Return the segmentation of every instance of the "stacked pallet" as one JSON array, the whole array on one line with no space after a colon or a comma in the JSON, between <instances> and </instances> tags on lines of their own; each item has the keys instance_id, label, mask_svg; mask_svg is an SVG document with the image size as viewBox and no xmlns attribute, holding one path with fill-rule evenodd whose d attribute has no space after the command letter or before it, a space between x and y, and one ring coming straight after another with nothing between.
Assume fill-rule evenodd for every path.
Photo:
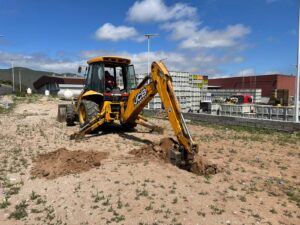
<instances>
[{"instance_id":1,"label":"stacked pallet","mask_svg":"<svg viewBox=\"0 0 300 225\"><path fill-rule=\"evenodd\" d=\"M190 97L191 101L191 109L193 112L201 110L200 109L200 102L204 100L202 100L203 90L207 90L208 84L208 78L207 76L197 75L190 75L189 78L189 84L191 88L191 93ZM205 94L206 96L206 93Z\"/></svg>"},{"instance_id":2,"label":"stacked pallet","mask_svg":"<svg viewBox=\"0 0 300 225\"><path fill-rule=\"evenodd\" d=\"M288 106L289 104L289 90L287 89L275 89L274 91L273 89L270 99L269 104L275 106L279 105L284 106Z\"/></svg>"},{"instance_id":3,"label":"stacked pallet","mask_svg":"<svg viewBox=\"0 0 300 225\"><path fill-rule=\"evenodd\" d=\"M173 89L177 98L180 103L182 111L185 112L189 109L191 104L190 93L191 92L189 84L189 73L187 72L180 72L170 71L170 74L172 78ZM149 108L152 109L162 109L163 107L162 102L159 96L160 95L156 95L149 104Z\"/></svg>"},{"instance_id":4,"label":"stacked pallet","mask_svg":"<svg viewBox=\"0 0 300 225\"><path fill-rule=\"evenodd\" d=\"M180 72L170 71L170 74L172 78L172 82L175 94L176 95L178 100L180 103L182 111L185 112L189 110L191 103L190 94L189 77L189 73L187 72Z\"/></svg>"}]
</instances>

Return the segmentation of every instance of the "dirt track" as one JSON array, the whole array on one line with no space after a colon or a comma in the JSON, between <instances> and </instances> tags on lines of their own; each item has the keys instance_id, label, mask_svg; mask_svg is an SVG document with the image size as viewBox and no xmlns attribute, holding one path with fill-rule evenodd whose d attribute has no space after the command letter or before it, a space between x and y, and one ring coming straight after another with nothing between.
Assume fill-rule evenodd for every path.
<instances>
[{"instance_id":1,"label":"dirt track","mask_svg":"<svg viewBox=\"0 0 300 225\"><path fill-rule=\"evenodd\" d=\"M191 131L199 145L200 153L212 162L223 168L222 172L208 176L198 176L157 160L135 157L128 152L157 142L164 137L174 137L167 121L154 119L153 122L165 128L165 133L161 135L149 133L147 129L139 127L136 132L124 133L112 130L95 136L90 136L79 142L70 141L69 136L79 127L68 127L56 121L57 101L44 99L35 101L31 99L26 103L20 104L10 114L0 114L0 224L152 224L300 224L300 135L274 134L267 134L204 126L189 125ZM101 159L100 165L91 162L89 168L52 179L40 178L34 178L31 173L35 160L41 159L39 155L54 152L61 147L75 152L79 150L86 152L107 152L106 159Z\"/></svg>"}]
</instances>

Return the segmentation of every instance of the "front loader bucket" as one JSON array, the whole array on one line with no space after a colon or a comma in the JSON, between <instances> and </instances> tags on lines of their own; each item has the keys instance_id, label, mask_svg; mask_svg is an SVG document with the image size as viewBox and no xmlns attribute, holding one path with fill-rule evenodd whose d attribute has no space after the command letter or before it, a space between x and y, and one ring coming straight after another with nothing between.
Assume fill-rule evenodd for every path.
<instances>
[{"instance_id":1,"label":"front loader bucket","mask_svg":"<svg viewBox=\"0 0 300 225\"><path fill-rule=\"evenodd\" d=\"M58 107L57 121L61 122L61 123L66 121L66 114L67 104L59 104Z\"/></svg>"}]
</instances>

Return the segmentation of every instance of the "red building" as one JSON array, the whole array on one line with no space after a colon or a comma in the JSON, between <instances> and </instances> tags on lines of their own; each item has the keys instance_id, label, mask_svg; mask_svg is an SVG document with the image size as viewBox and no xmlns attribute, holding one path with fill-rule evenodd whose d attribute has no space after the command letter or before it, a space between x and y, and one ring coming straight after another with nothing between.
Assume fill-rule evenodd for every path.
<instances>
[{"instance_id":1,"label":"red building","mask_svg":"<svg viewBox=\"0 0 300 225\"><path fill-rule=\"evenodd\" d=\"M233 77L224 78L208 79L208 86L219 86L223 89L262 89L262 97L270 97L273 90L278 89L288 89L290 96L294 96L295 92L295 84L296 80L294 75L271 74L273 75L259 75L255 76Z\"/></svg>"}]
</instances>

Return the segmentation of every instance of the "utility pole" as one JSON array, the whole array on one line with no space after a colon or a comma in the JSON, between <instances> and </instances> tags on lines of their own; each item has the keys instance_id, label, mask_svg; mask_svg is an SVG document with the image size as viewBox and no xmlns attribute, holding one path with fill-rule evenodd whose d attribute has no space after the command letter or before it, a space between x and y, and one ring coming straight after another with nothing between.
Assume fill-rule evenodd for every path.
<instances>
[{"instance_id":1,"label":"utility pole","mask_svg":"<svg viewBox=\"0 0 300 225\"><path fill-rule=\"evenodd\" d=\"M20 73L21 68L19 68L19 91L20 93L22 88L21 87L21 71Z\"/></svg>"},{"instance_id":2,"label":"utility pole","mask_svg":"<svg viewBox=\"0 0 300 225\"><path fill-rule=\"evenodd\" d=\"M299 122L299 86L300 68L300 4L299 6L298 23L298 54L297 59L298 57L297 68L296 84L295 93L295 122Z\"/></svg>"},{"instance_id":3,"label":"utility pole","mask_svg":"<svg viewBox=\"0 0 300 225\"><path fill-rule=\"evenodd\" d=\"M13 94L15 91L14 78L14 67L13 60L11 60L12 72L12 78L13 88L12 86L13 90Z\"/></svg>"},{"instance_id":4,"label":"utility pole","mask_svg":"<svg viewBox=\"0 0 300 225\"><path fill-rule=\"evenodd\" d=\"M151 74L150 73L149 57L150 51L150 38L157 36L159 36L159 34L146 34L143 36L147 37L148 44L148 48L147 61L147 75Z\"/></svg>"}]
</instances>

